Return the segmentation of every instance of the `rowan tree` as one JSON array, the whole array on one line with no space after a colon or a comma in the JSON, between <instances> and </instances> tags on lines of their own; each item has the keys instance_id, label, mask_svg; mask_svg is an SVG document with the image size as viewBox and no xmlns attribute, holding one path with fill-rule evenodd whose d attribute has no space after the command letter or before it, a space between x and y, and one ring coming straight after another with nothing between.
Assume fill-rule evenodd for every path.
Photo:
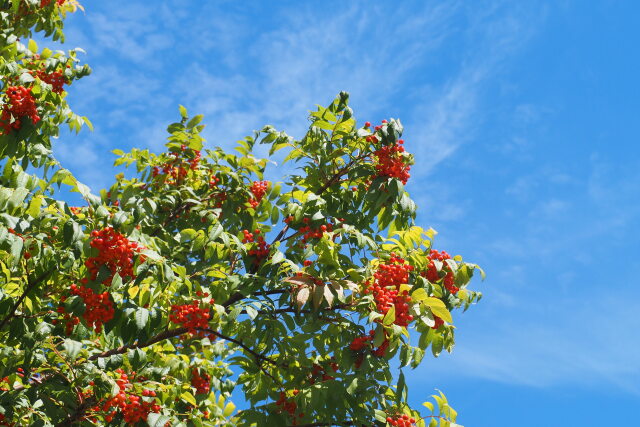
<instances>
[{"instance_id":1,"label":"rowan tree","mask_svg":"<svg viewBox=\"0 0 640 427\"><path fill-rule=\"evenodd\" d=\"M37 47L33 33L63 41L63 19L80 6L73 0L0 0L0 159L0 401L0 426L96 425L207 426L452 425L457 415L440 392L426 410L408 406L404 369L420 366L427 349L435 356L454 347L453 310L466 309L481 296L466 287L478 267L434 248L435 231L415 224L416 206L405 189L413 160L401 138L403 128L399 119L358 125L344 92L328 105L310 113L310 128L299 141L269 125L238 142L233 152L204 145L202 115L190 117L183 106L178 121L169 125L166 152L157 154L145 149L115 150L115 166L128 166L128 173L118 173L112 187L94 194L55 159L50 143L64 125L77 132L90 121L74 113L66 101L67 87L91 73L74 50L66 52ZM254 154L260 144L281 161L278 166ZM77 207L65 202L64 191L78 192L84 203ZM232 399L242 402L238 411Z\"/></svg>"}]
</instances>

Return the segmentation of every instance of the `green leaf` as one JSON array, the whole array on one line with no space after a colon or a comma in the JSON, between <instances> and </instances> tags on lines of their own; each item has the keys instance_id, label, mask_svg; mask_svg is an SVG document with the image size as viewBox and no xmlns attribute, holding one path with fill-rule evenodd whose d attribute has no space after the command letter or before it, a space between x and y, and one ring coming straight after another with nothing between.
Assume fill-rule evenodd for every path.
<instances>
[{"instance_id":1,"label":"green leaf","mask_svg":"<svg viewBox=\"0 0 640 427\"><path fill-rule=\"evenodd\" d=\"M179 109L181 117L185 119L189 118L188 117L188 113L187 110L184 106L180 105L179 104Z\"/></svg>"},{"instance_id":2,"label":"green leaf","mask_svg":"<svg viewBox=\"0 0 640 427\"><path fill-rule=\"evenodd\" d=\"M150 413L147 417L147 424L151 427L164 427L167 422L171 421L171 418L165 415L164 415L157 413Z\"/></svg>"},{"instance_id":3,"label":"green leaf","mask_svg":"<svg viewBox=\"0 0 640 427\"><path fill-rule=\"evenodd\" d=\"M347 388L347 392L351 395L354 395L358 387L358 377L354 377Z\"/></svg>"},{"instance_id":4,"label":"green leaf","mask_svg":"<svg viewBox=\"0 0 640 427\"><path fill-rule=\"evenodd\" d=\"M211 241L215 241L218 237L220 237L224 230L222 226L219 222L215 222L211 227L209 231L209 238Z\"/></svg>"},{"instance_id":5,"label":"green leaf","mask_svg":"<svg viewBox=\"0 0 640 427\"><path fill-rule=\"evenodd\" d=\"M75 360L82 348L82 343L69 339L65 339L63 346L65 350L65 351L71 360Z\"/></svg>"},{"instance_id":6,"label":"green leaf","mask_svg":"<svg viewBox=\"0 0 640 427\"><path fill-rule=\"evenodd\" d=\"M13 191L12 195L8 198L8 211L12 212L23 202L25 198L30 192L25 188L18 188Z\"/></svg>"},{"instance_id":7,"label":"green leaf","mask_svg":"<svg viewBox=\"0 0 640 427\"><path fill-rule=\"evenodd\" d=\"M66 313L72 314L76 316L81 316L85 311L85 305L83 300L80 296L72 295L65 300L64 305Z\"/></svg>"},{"instance_id":8,"label":"green leaf","mask_svg":"<svg viewBox=\"0 0 640 427\"><path fill-rule=\"evenodd\" d=\"M29 206L27 210L27 214L36 219L39 215L40 211L43 201L44 197L41 195L35 195L31 200Z\"/></svg>"},{"instance_id":9,"label":"green leaf","mask_svg":"<svg viewBox=\"0 0 640 427\"><path fill-rule=\"evenodd\" d=\"M283 261L285 257L283 253L282 252L277 250L273 255L271 259L271 263L273 264L277 264Z\"/></svg>"},{"instance_id":10,"label":"green leaf","mask_svg":"<svg viewBox=\"0 0 640 427\"><path fill-rule=\"evenodd\" d=\"M130 363L134 369L139 369L145 364L147 360L147 356L145 352L139 348L134 349L130 349L127 354Z\"/></svg>"},{"instance_id":11,"label":"green leaf","mask_svg":"<svg viewBox=\"0 0 640 427\"><path fill-rule=\"evenodd\" d=\"M253 320L254 319L257 317L258 313L258 312L254 307L250 306L246 306L245 309L249 318Z\"/></svg>"},{"instance_id":12,"label":"green leaf","mask_svg":"<svg viewBox=\"0 0 640 427\"><path fill-rule=\"evenodd\" d=\"M415 301L423 301L430 297L428 295L424 288L417 288L411 295L412 300Z\"/></svg>"},{"instance_id":13,"label":"green leaf","mask_svg":"<svg viewBox=\"0 0 640 427\"><path fill-rule=\"evenodd\" d=\"M383 324L386 326L393 324L396 318L395 313L395 306L392 305L390 309L388 310L383 319Z\"/></svg>"},{"instance_id":14,"label":"green leaf","mask_svg":"<svg viewBox=\"0 0 640 427\"><path fill-rule=\"evenodd\" d=\"M180 398L187 403L188 403L194 406L198 406L197 403L197 402L194 396L191 392L185 391L186 392L181 393Z\"/></svg>"},{"instance_id":15,"label":"green leaf","mask_svg":"<svg viewBox=\"0 0 640 427\"><path fill-rule=\"evenodd\" d=\"M83 233L81 228L74 220L70 220L65 223L63 231L63 237L65 244L71 246L83 236Z\"/></svg>"},{"instance_id":16,"label":"green leaf","mask_svg":"<svg viewBox=\"0 0 640 427\"><path fill-rule=\"evenodd\" d=\"M24 84L31 83L35 81L35 79L30 73L24 72L26 73L22 73L19 78L20 83Z\"/></svg>"},{"instance_id":17,"label":"green leaf","mask_svg":"<svg viewBox=\"0 0 640 427\"><path fill-rule=\"evenodd\" d=\"M236 406L234 403L230 402L228 402L225 406L223 414L224 417L228 417L232 414L236 407Z\"/></svg>"},{"instance_id":18,"label":"green leaf","mask_svg":"<svg viewBox=\"0 0 640 427\"><path fill-rule=\"evenodd\" d=\"M11 245L10 252L15 264L17 264L17 263L20 258L24 244L24 242L21 238L14 236L13 241Z\"/></svg>"},{"instance_id":19,"label":"green leaf","mask_svg":"<svg viewBox=\"0 0 640 427\"><path fill-rule=\"evenodd\" d=\"M447 322L452 323L453 321L451 314L446 307L444 303L440 300L433 297L429 297L421 302L430 308L434 315L439 317Z\"/></svg>"},{"instance_id":20,"label":"green leaf","mask_svg":"<svg viewBox=\"0 0 640 427\"><path fill-rule=\"evenodd\" d=\"M203 119L205 117L202 115L195 115L187 124L187 128L191 129L192 128L199 124Z\"/></svg>"},{"instance_id":21,"label":"green leaf","mask_svg":"<svg viewBox=\"0 0 640 427\"><path fill-rule=\"evenodd\" d=\"M384 424L384 425L388 425L387 424L386 420L387 416L386 412L378 409L375 410L374 411L374 415L376 420Z\"/></svg>"},{"instance_id":22,"label":"green leaf","mask_svg":"<svg viewBox=\"0 0 640 427\"><path fill-rule=\"evenodd\" d=\"M94 127L92 122L85 116L83 116L82 119L86 125L89 129L89 130L93 132L94 131Z\"/></svg>"},{"instance_id":23,"label":"green leaf","mask_svg":"<svg viewBox=\"0 0 640 427\"><path fill-rule=\"evenodd\" d=\"M36 41L32 39L30 39L28 43L28 48L32 53L36 54L38 51L38 47Z\"/></svg>"},{"instance_id":24,"label":"green leaf","mask_svg":"<svg viewBox=\"0 0 640 427\"><path fill-rule=\"evenodd\" d=\"M144 330L148 323L149 319L149 310L145 308L139 308L135 313L135 323L138 330Z\"/></svg>"}]
</instances>

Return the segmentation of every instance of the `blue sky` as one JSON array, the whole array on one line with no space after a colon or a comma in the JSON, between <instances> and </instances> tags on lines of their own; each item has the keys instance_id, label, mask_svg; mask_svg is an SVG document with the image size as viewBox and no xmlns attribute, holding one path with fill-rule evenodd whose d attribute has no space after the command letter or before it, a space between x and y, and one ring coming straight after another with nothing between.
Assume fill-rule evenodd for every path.
<instances>
[{"instance_id":1,"label":"blue sky","mask_svg":"<svg viewBox=\"0 0 640 427\"><path fill-rule=\"evenodd\" d=\"M95 189L108 185L113 175L111 149L136 146L160 150L167 124L177 118L177 104L182 103L193 113L205 113L209 143L229 147L233 142L268 123L299 137L305 131L307 112L317 104L327 104L341 90L350 91L352 106L361 122L399 116L405 125L405 141L417 159L408 188L420 205L420 224L438 229L437 246L484 266L489 278L474 285L486 294L480 304L457 318L457 344L453 354L430 360L410 375L411 401L417 407L436 387L442 389L461 414L459 422L467 426L597 426L611 424L633 425L640 409L640 292L637 285L640 213L640 174L638 73L640 60L635 53L640 34L636 19L640 5L622 1L556 1L542 2L480 1L275 2L181 1L112 0L104 2L86 0L86 14L77 14L68 21L68 47L83 46L95 74L72 87L69 100L78 113L89 116L97 130L75 137L63 136L54 148L64 164Z\"/></svg>"}]
</instances>

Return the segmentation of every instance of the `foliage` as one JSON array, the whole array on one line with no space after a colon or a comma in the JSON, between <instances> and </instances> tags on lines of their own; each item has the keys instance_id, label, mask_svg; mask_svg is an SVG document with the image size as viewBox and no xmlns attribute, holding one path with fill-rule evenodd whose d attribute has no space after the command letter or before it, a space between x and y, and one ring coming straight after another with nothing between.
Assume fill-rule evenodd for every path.
<instances>
[{"instance_id":1,"label":"foliage","mask_svg":"<svg viewBox=\"0 0 640 427\"><path fill-rule=\"evenodd\" d=\"M39 48L34 41L20 42L35 30L61 40L63 17L80 6L72 1L0 0L0 62L2 119L0 201L0 425L199 425L454 425L456 415L442 394L434 395L438 409L426 402L430 416L408 406L404 367L417 368L429 347L434 356L454 346L453 309L466 309L481 296L466 287L478 267L432 248L435 231L415 225L416 206L404 188L414 158L404 150L400 120L358 127L345 93L311 113L309 131L298 141L268 126L239 142L234 153L204 146L202 116L191 116L180 106L180 120L169 125L165 154L136 149L126 153L117 149L115 165L133 168L128 176L120 172L111 188L95 195L54 159L50 143L64 123L75 132L90 121L73 113L66 101L65 86L89 74L89 67L79 64L77 50L65 52ZM63 186L81 195L87 205L71 207L57 195ZM261 144L284 161L277 167L253 154ZM232 399L241 392L247 408L237 411ZM266 179L283 170L293 171L277 181ZM22 98L10 97L17 86Z\"/></svg>"}]
</instances>

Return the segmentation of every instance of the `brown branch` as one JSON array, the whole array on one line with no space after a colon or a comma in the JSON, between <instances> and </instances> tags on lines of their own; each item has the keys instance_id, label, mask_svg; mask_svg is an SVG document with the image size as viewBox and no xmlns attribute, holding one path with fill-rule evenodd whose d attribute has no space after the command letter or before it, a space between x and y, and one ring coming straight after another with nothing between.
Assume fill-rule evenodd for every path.
<instances>
[{"instance_id":1,"label":"brown branch","mask_svg":"<svg viewBox=\"0 0 640 427\"><path fill-rule=\"evenodd\" d=\"M54 271L54 267L44 272L33 281L28 284L23 293L16 302L10 310L6 317L0 323L0 330L14 317L17 309L24 300L29 292L49 276Z\"/></svg>"},{"instance_id":2,"label":"brown branch","mask_svg":"<svg viewBox=\"0 0 640 427\"><path fill-rule=\"evenodd\" d=\"M239 346L252 355L257 359L264 361L271 364L275 366L280 366L284 368L288 368L288 364L285 363L281 364L278 363L272 359L257 352L253 350L240 341L230 337L223 335L216 331L209 329L203 329L207 332L215 335L222 339L229 341Z\"/></svg>"},{"instance_id":3,"label":"brown branch","mask_svg":"<svg viewBox=\"0 0 640 427\"><path fill-rule=\"evenodd\" d=\"M122 354L126 352L130 349L143 348L150 346L166 339L173 338L184 334L188 332L188 328L178 328L176 329L168 330L157 335L152 338L148 341L143 343L137 344L129 344L121 346L115 349L110 350L90 356L88 360L91 361L101 358L108 357L112 355L118 354Z\"/></svg>"},{"instance_id":4,"label":"brown branch","mask_svg":"<svg viewBox=\"0 0 640 427\"><path fill-rule=\"evenodd\" d=\"M155 344L166 339L177 337L190 331L188 328L177 328L160 333L144 343L123 345L117 348L90 356L88 360L91 361L117 354L122 354L132 349L144 348ZM233 343L240 347L259 360L267 362L275 366L287 367L287 364L279 364L270 358L255 351L240 341L236 339L226 336L214 330L206 328L197 328L198 331L205 332L212 334L220 338Z\"/></svg>"},{"instance_id":5,"label":"brown branch","mask_svg":"<svg viewBox=\"0 0 640 427\"><path fill-rule=\"evenodd\" d=\"M353 159L346 165L342 168L337 171L326 183L315 192L316 195L321 195L325 191L332 185L338 182L343 175L353 166L354 166L357 161L364 159L367 155L363 153Z\"/></svg>"}]
</instances>

